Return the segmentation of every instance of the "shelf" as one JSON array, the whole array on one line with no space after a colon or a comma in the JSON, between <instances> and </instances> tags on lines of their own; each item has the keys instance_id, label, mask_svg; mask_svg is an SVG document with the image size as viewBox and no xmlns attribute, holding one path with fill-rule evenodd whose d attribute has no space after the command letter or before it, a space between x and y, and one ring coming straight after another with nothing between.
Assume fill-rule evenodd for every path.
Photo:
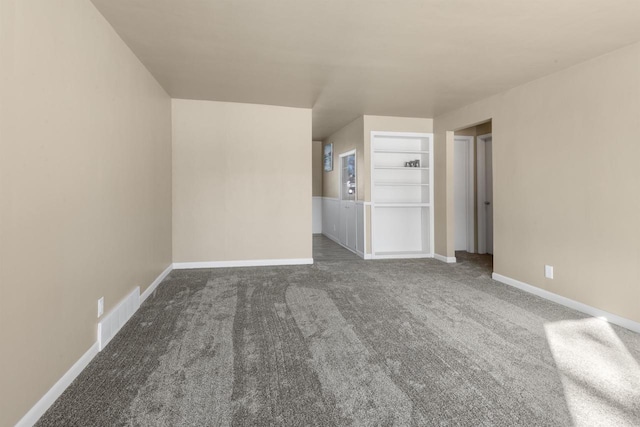
<instances>
[{"instance_id":1,"label":"shelf","mask_svg":"<svg viewBox=\"0 0 640 427\"><path fill-rule=\"evenodd\" d=\"M372 206L377 207L430 207L431 203L409 202L372 202Z\"/></svg>"},{"instance_id":2,"label":"shelf","mask_svg":"<svg viewBox=\"0 0 640 427\"><path fill-rule=\"evenodd\" d=\"M401 258L432 258L433 256L432 252L422 251L395 251L391 252L375 252L373 255L374 258L398 259Z\"/></svg>"},{"instance_id":3,"label":"shelf","mask_svg":"<svg viewBox=\"0 0 640 427\"><path fill-rule=\"evenodd\" d=\"M429 152L430 151L412 150L374 150L374 153L384 153L411 154L428 154Z\"/></svg>"},{"instance_id":4,"label":"shelf","mask_svg":"<svg viewBox=\"0 0 640 427\"><path fill-rule=\"evenodd\" d=\"M429 170L429 168L417 167L391 166L374 166L374 169L381 169L406 170Z\"/></svg>"},{"instance_id":5,"label":"shelf","mask_svg":"<svg viewBox=\"0 0 640 427\"><path fill-rule=\"evenodd\" d=\"M413 134L391 133L379 135L372 133L371 148L371 241L372 258L377 259L428 258L433 257L434 237L434 184L433 136L426 134ZM409 167L408 164L416 164L420 167Z\"/></svg>"},{"instance_id":6,"label":"shelf","mask_svg":"<svg viewBox=\"0 0 640 427\"><path fill-rule=\"evenodd\" d=\"M400 182L396 183L392 182L381 182L377 183L374 183L375 186L429 186L429 184L423 183L408 183Z\"/></svg>"}]
</instances>

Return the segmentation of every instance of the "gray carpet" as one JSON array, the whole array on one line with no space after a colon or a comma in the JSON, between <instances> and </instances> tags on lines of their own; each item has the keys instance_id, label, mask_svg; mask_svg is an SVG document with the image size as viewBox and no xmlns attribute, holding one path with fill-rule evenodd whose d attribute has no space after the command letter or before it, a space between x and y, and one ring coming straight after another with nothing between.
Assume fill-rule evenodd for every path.
<instances>
[{"instance_id":1,"label":"gray carpet","mask_svg":"<svg viewBox=\"0 0 640 427\"><path fill-rule=\"evenodd\" d=\"M450 425L479 426L640 425L640 336L490 280L488 258L460 255L460 263L451 266L434 260L320 261L310 266L173 271L103 352L99 354L39 422L38 426L181 426L334 426L401 426Z\"/></svg>"}]
</instances>

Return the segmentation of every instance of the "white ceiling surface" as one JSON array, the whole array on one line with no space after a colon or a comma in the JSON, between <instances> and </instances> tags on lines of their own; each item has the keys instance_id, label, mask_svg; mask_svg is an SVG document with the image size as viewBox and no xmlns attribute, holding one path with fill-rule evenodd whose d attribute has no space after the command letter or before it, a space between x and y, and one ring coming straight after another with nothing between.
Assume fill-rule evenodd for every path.
<instances>
[{"instance_id":1,"label":"white ceiling surface","mask_svg":"<svg viewBox=\"0 0 640 427\"><path fill-rule=\"evenodd\" d=\"M313 139L322 139L362 114L420 117L432 117L553 72L640 40L640 0L231 0L91 0L172 97L313 108Z\"/></svg>"}]
</instances>

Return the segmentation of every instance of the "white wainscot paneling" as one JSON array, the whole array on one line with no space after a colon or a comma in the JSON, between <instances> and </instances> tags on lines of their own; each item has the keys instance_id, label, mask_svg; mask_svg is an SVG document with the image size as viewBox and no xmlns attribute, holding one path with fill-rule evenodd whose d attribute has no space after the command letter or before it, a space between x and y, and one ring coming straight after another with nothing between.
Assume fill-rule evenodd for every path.
<instances>
[{"instance_id":1,"label":"white wainscot paneling","mask_svg":"<svg viewBox=\"0 0 640 427\"><path fill-rule=\"evenodd\" d=\"M339 236L338 232L339 228L339 220L340 206L339 199L323 197L322 202L322 233L328 237L335 241L339 241Z\"/></svg>"},{"instance_id":2,"label":"white wainscot paneling","mask_svg":"<svg viewBox=\"0 0 640 427\"><path fill-rule=\"evenodd\" d=\"M364 203L360 201L356 203L357 234L356 251L358 255L364 258L365 248L365 214L364 216L365 208Z\"/></svg>"},{"instance_id":3,"label":"white wainscot paneling","mask_svg":"<svg viewBox=\"0 0 640 427\"><path fill-rule=\"evenodd\" d=\"M323 197L312 197L312 234L319 234L323 232Z\"/></svg>"}]
</instances>

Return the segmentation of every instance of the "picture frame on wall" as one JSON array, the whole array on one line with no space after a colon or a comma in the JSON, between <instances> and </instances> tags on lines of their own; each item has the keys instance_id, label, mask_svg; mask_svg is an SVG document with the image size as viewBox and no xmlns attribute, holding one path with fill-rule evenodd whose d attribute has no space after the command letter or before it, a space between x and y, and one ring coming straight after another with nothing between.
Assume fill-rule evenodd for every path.
<instances>
[{"instance_id":1,"label":"picture frame on wall","mask_svg":"<svg viewBox=\"0 0 640 427\"><path fill-rule=\"evenodd\" d=\"M324 171L328 172L333 170L333 143L329 143L324 146L324 157L323 155Z\"/></svg>"}]
</instances>

